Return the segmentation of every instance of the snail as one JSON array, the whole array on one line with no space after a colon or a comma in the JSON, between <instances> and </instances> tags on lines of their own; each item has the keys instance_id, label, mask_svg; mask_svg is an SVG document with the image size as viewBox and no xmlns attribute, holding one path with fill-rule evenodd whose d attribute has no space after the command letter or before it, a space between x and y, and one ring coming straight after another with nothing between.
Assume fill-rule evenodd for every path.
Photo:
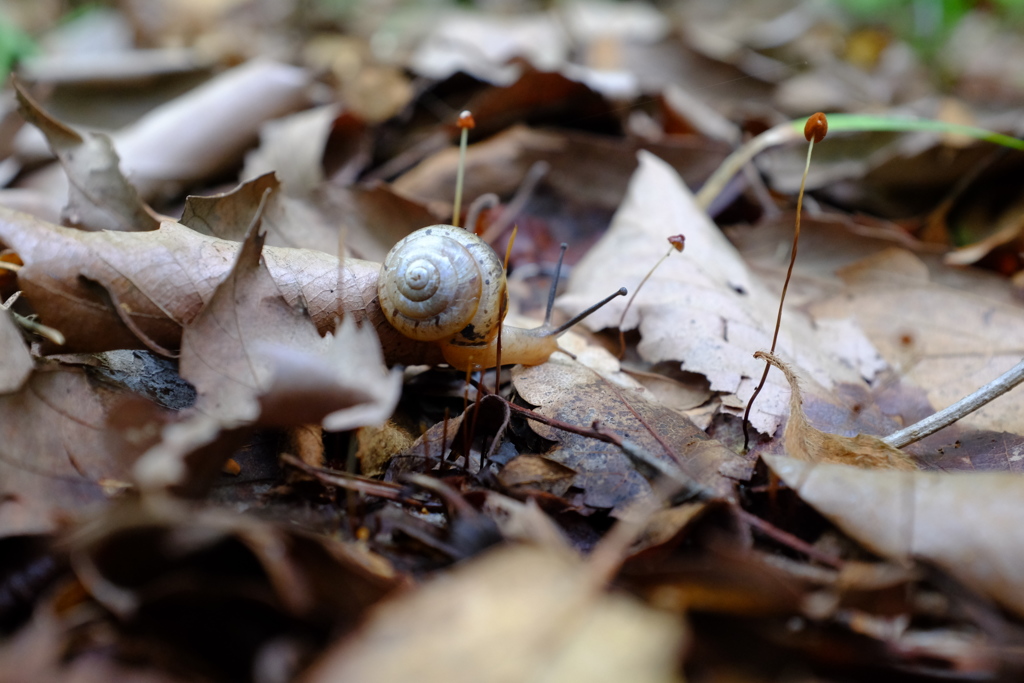
<instances>
[{"instance_id":1,"label":"snail","mask_svg":"<svg viewBox=\"0 0 1024 683\"><path fill-rule=\"evenodd\" d=\"M554 328L549 322L557 276L553 284L545 324L532 330L503 325L508 299L503 263L489 245L471 232L451 225L435 225L415 231L394 246L383 261L377 281L380 310L392 327L408 338L438 344L445 361L458 370L491 369L499 363L534 365L543 364L558 348L557 336L615 297L626 295L624 287L563 325Z\"/></svg>"}]
</instances>

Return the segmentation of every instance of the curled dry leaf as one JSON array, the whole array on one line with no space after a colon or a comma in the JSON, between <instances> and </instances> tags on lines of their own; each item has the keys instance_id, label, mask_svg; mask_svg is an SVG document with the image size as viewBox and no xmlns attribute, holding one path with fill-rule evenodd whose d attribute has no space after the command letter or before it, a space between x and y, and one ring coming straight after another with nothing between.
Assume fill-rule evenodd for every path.
<instances>
[{"instance_id":1,"label":"curled dry leaf","mask_svg":"<svg viewBox=\"0 0 1024 683\"><path fill-rule=\"evenodd\" d=\"M255 59L220 74L203 85L148 113L131 126L118 132L114 140L124 171L145 199L165 190L208 178L238 162L246 150L255 140L263 123L303 108L308 102L307 90L312 76L305 70L271 60Z\"/></svg>"},{"instance_id":2,"label":"curled dry leaf","mask_svg":"<svg viewBox=\"0 0 1024 683\"><path fill-rule=\"evenodd\" d=\"M260 205L264 201L261 222L267 233L266 245L313 249L336 256L339 248L338 231L321 212L307 202L296 199L285 194L275 173L271 172L244 182L229 192L211 196L191 196L187 198L180 222L201 233L228 240L243 241Z\"/></svg>"},{"instance_id":3,"label":"curled dry leaf","mask_svg":"<svg viewBox=\"0 0 1024 683\"><path fill-rule=\"evenodd\" d=\"M845 464L871 468L880 468L910 471L917 469L909 456L874 436L861 434L852 438L820 431L809 423L803 411L799 381L791 369L775 355L760 351L754 354L756 358L765 360L782 371L790 387L790 413L784 433L785 451L792 457L808 462Z\"/></svg>"},{"instance_id":4,"label":"curled dry leaf","mask_svg":"<svg viewBox=\"0 0 1024 683\"><path fill-rule=\"evenodd\" d=\"M288 427L321 422L326 430L339 431L382 422L392 414L400 395L401 377L398 371L387 373L375 332L368 326L358 327L354 320L347 317L334 334L322 339L304 310L292 307L284 298L261 259L262 239L255 224L240 250L234 267L216 290L210 302L185 329L182 340L180 374L195 386L198 395L195 407L199 414L166 430L164 441L146 454L135 469L137 479L146 487L194 485L219 466L231 451L223 448L209 455L217 460L212 468L186 462L204 457L198 450L212 445L221 429L236 430L245 425Z\"/></svg>"},{"instance_id":5,"label":"curled dry leaf","mask_svg":"<svg viewBox=\"0 0 1024 683\"><path fill-rule=\"evenodd\" d=\"M80 133L51 117L16 82L15 87L22 117L42 131L67 175L68 187L67 203L60 214L65 224L87 230L147 231L156 229L159 224L158 217L141 200L136 189L120 172L118 155L109 137L100 133Z\"/></svg>"},{"instance_id":6,"label":"curled dry leaf","mask_svg":"<svg viewBox=\"0 0 1024 683\"><path fill-rule=\"evenodd\" d=\"M360 326L349 316L340 322L333 335L329 335L321 350L313 348L299 349L278 344L260 344L257 349L272 365L272 379L269 389L260 397L261 409L260 425L290 426L308 423L321 423L326 431L347 431L358 427L381 425L393 414L401 394L402 374L399 370L386 371L379 341L373 329L366 325Z\"/></svg>"},{"instance_id":7,"label":"curled dry leaf","mask_svg":"<svg viewBox=\"0 0 1024 683\"><path fill-rule=\"evenodd\" d=\"M604 237L574 269L567 294L559 300L559 307L572 315L584 309L607 285L609 271L620 274L626 287L633 287L664 252L664 239L678 232L686 236L686 249L656 271L636 298L624 321L626 330L639 326L642 339L637 349L646 361L681 361L683 370L706 375L713 390L735 395L745 403L764 367L750 355L756 349L770 347L778 298L751 273L733 246L694 202L693 197L670 166L647 152L640 152L640 168L634 175L626 198ZM800 313L785 314L778 347L793 358L815 381L806 390L819 393L841 382L863 384L862 376L870 378L877 367L863 364L861 357L849 358L822 345L819 331ZM770 378L750 415L751 424L761 432L774 434L786 410L786 393L781 378ZM584 324L594 330L618 326L625 302L615 301L588 318ZM855 327L847 332L853 336L860 334Z\"/></svg>"},{"instance_id":8,"label":"curled dry leaf","mask_svg":"<svg viewBox=\"0 0 1024 683\"><path fill-rule=\"evenodd\" d=\"M642 683L678 681L676 667L685 636L680 620L649 608L625 595L605 592L592 577L588 565L569 553L523 545L501 547L376 608L358 633L330 649L301 680L306 683L348 680L368 682L410 680L433 683L544 681L633 681Z\"/></svg>"},{"instance_id":9,"label":"curled dry leaf","mask_svg":"<svg viewBox=\"0 0 1024 683\"><path fill-rule=\"evenodd\" d=\"M772 470L810 505L874 553L903 563L918 558L934 563L1017 614L1024 615L1024 575L1019 571L1024 558L1024 527L1019 523L1024 514L1024 476L1008 473L956 473L875 471L835 464L814 464L779 456L763 456Z\"/></svg>"}]
</instances>

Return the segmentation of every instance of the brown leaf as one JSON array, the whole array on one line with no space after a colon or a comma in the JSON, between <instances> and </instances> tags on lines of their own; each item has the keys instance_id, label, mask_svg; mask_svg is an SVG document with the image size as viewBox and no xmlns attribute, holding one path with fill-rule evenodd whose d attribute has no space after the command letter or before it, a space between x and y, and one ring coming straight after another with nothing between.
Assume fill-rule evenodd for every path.
<instances>
[{"instance_id":1,"label":"brown leaf","mask_svg":"<svg viewBox=\"0 0 1024 683\"><path fill-rule=\"evenodd\" d=\"M288 303L262 263L261 255L263 236L258 233L258 220L241 246L234 266L198 316L186 325L183 333L180 367L181 376L195 386L198 394L196 409L229 426L254 422L260 414L258 397L266 393L271 383L271 367L267 357L256 348L261 344L278 344L295 349L315 349L324 343L317 330L303 310Z\"/></svg>"},{"instance_id":2,"label":"brown leaf","mask_svg":"<svg viewBox=\"0 0 1024 683\"><path fill-rule=\"evenodd\" d=\"M68 340L62 351L96 351L147 346L163 354L179 346L182 326L192 321L231 268L239 243L201 235L176 222L164 221L159 230L145 233L85 232L60 227L0 206L0 241L17 252L26 265L19 272L19 285L43 322L62 331ZM305 307L321 332L333 330L337 315L351 314L358 320L368 320L379 333L388 363L435 363L441 360L438 346L410 340L391 328L374 302L379 264L346 258L341 273L338 259L318 251L268 247L263 252L269 273L289 305Z\"/></svg>"},{"instance_id":3,"label":"brown leaf","mask_svg":"<svg viewBox=\"0 0 1024 683\"><path fill-rule=\"evenodd\" d=\"M0 535L51 532L64 515L75 515L101 504L123 482L130 481L130 469L135 458L153 442L166 415L150 404L150 410L136 414L138 421L122 432L112 428L109 421L114 412L123 408L123 401L130 395L106 385L93 383L81 369L50 364L38 369L18 392L0 396Z\"/></svg>"},{"instance_id":4,"label":"brown leaf","mask_svg":"<svg viewBox=\"0 0 1024 683\"><path fill-rule=\"evenodd\" d=\"M256 344L256 349L272 366L272 383L260 398L261 410L260 424L268 426L288 426L320 422L326 431L348 431L358 427L382 425L394 412L401 394L402 374L397 368L388 373L385 367L379 341L373 329L367 325L360 326L349 316L339 323L338 329L319 346L301 349L277 343Z\"/></svg>"},{"instance_id":5,"label":"brown leaf","mask_svg":"<svg viewBox=\"0 0 1024 683\"><path fill-rule=\"evenodd\" d=\"M538 406L537 413L583 428L589 428L594 421L599 421L602 429L621 435L656 459L681 470L685 476L725 498L732 496L732 483L718 471L722 468L739 471L746 469L742 459L693 425L688 419L650 399L646 391L633 385L628 388L614 387L592 369L557 356L544 365L513 369L514 386L525 401ZM585 503L591 507L620 509L636 499L650 495L650 485L624 453L614 445L531 422L534 431L561 444L546 457L576 471L574 486L583 490ZM669 448L679 460L665 451Z\"/></svg>"},{"instance_id":6,"label":"brown leaf","mask_svg":"<svg viewBox=\"0 0 1024 683\"><path fill-rule=\"evenodd\" d=\"M208 178L237 164L256 138L263 123L303 108L308 102L307 89L312 78L305 70L267 59L255 59L224 72L184 95L149 112L133 124L117 133L113 138L125 173L144 197L179 191L182 186Z\"/></svg>"},{"instance_id":7,"label":"brown leaf","mask_svg":"<svg viewBox=\"0 0 1024 683\"><path fill-rule=\"evenodd\" d=\"M917 469L908 455L874 436L862 434L852 438L823 432L810 425L803 411L799 382L792 370L775 355L760 351L754 354L757 358L764 359L783 372L790 387L790 413L784 433L784 443L787 454L794 458L808 462L845 464L871 468L879 468L912 471Z\"/></svg>"},{"instance_id":8,"label":"brown leaf","mask_svg":"<svg viewBox=\"0 0 1024 683\"><path fill-rule=\"evenodd\" d=\"M62 220L65 224L87 230L145 231L158 229L159 221L153 211L139 198L137 190L123 176L119 167L119 159L109 137L100 133L80 133L49 116L17 82L15 86L22 116L41 130L46 136L51 148L66 172L69 183L69 197L62 213Z\"/></svg>"},{"instance_id":9,"label":"brown leaf","mask_svg":"<svg viewBox=\"0 0 1024 683\"><path fill-rule=\"evenodd\" d=\"M346 680L367 682L409 680L452 683L485 681L508 682L537 680L669 682L676 681L677 656L685 636L679 621L624 596L599 590L588 577L588 565L567 553L521 545L504 547L466 563L412 591L381 605L357 634L330 649L301 680L307 683Z\"/></svg>"},{"instance_id":10,"label":"brown leaf","mask_svg":"<svg viewBox=\"0 0 1024 683\"><path fill-rule=\"evenodd\" d=\"M1018 522L1024 514L1024 477L1007 473L968 473L902 472L869 470L841 465L809 463L779 456L765 456L765 461L802 499L871 551L904 563L918 557L932 562L1019 615L1024 615L1024 577L1019 570L1024 552L1024 527Z\"/></svg>"},{"instance_id":11,"label":"brown leaf","mask_svg":"<svg viewBox=\"0 0 1024 683\"><path fill-rule=\"evenodd\" d=\"M514 458L503 467L498 476L498 481L504 488L516 493L527 494L531 491L542 491L555 496L563 496L568 490L576 474L574 470L548 458L532 455L521 455Z\"/></svg>"}]
</instances>

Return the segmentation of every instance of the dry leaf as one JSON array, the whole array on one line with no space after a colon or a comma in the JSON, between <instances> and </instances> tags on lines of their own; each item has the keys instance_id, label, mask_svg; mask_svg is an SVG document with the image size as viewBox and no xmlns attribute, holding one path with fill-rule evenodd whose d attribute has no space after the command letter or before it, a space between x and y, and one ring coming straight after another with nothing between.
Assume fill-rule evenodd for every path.
<instances>
[{"instance_id":1,"label":"dry leaf","mask_svg":"<svg viewBox=\"0 0 1024 683\"><path fill-rule=\"evenodd\" d=\"M615 388L592 369L557 355L543 365L513 369L513 383L522 399L535 406L538 413L585 429L598 420L602 429L621 435L653 458L681 471L684 476L724 498L732 497L732 484L719 470L738 476L746 469L744 460L708 436L683 416L649 399L647 391L634 384L631 389ZM574 486L583 490L585 503L591 507L621 509L638 498L650 495L650 484L618 446L530 421L531 428L538 434L561 444L544 456L576 471ZM677 461L667 453L659 438L681 459Z\"/></svg>"},{"instance_id":2,"label":"dry leaf","mask_svg":"<svg viewBox=\"0 0 1024 683\"><path fill-rule=\"evenodd\" d=\"M195 386L198 394L196 409L230 426L254 421L260 414L257 398L269 389L271 375L270 363L256 347L261 343L278 344L300 349L315 349L324 343L305 311L288 304L261 261L263 237L259 234L257 221L239 251L235 265L196 318L186 325L183 333L180 367L181 376Z\"/></svg>"},{"instance_id":3,"label":"dry leaf","mask_svg":"<svg viewBox=\"0 0 1024 683\"><path fill-rule=\"evenodd\" d=\"M756 352L755 357L766 360L782 371L790 387L790 413L783 437L787 455L805 462L847 464L862 467L892 469L912 471L917 469L908 455L872 435L861 434L852 438L820 431L811 425L804 414L799 382L791 369L777 357L766 352Z\"/></svg>"},{"instance_id":4,"label":"dry leaf","mask_svg":"<svg viewBox=\"0 0 1024 683\"><path fill-rule=\"evenodd\" d=\"M230 192L218 195L188 197L180 222L202 233L229 240L243 241L248 229L265 194L267 195L260 221L267 232L267 245L311 249L337 256L340 244L338 227L329 219L330 212L319 211L313 204L285 194L275 173L271 172L240 184Z\"/></svg>"},{"instance_id":5,"label":"dry leaf","mask_svg":"<svg viewBox=\"0 0 1024 683\"><path fill-rule=\"evenodd\" d=\"M179 98L150 112L114 136L115 147L121 159L122 168L143 197L149 197L211 176L237 163L250 145L254 142L263 123L300 109L309 102L306 90L311 81L310 74L299 68L265 59L255 59L227 71Z\"/></svg>"},{"instance_id":6,"label":"dry leaf","mask_svg":"<svg viewBox=\"0 0 1024 683\"><path fill-rule=\"evenodd\" d=\"M348 431L358 427L382 425L393 414L401 395L402 373L397 368L387 372L378 338L369 325L360 326L350 317L345 317L323 343L309 348L298 348L275 342L264 342L256 345L256 349L272 366L272 381L269 388L261 397L261 425L289 426L310 423L321 423L326 431Z\"/></svg>"},{"instance_id":7,"label":"dry leaf","mask_svg":"<svg viewBox=\"0 0 1024 683\"><path fill-rule=\"evenodd\" d=\"M335 645L301 680L307 683L348 680L365 682L415 680L425 683L493 682L502 683L573 681L614 682L626 680L642 683L677 681L676 666L684 638L682 624L675 618L651 609L624 595L605 593L588 580L588 565L570 554L522 545L500 548L433 579L417 589L380 605L356 635Z\"/></svg>"},{"instance_id":8,"label":"dry leaf","mask_svg":"<svg viewBox=\"0 0 1024 683\"><path fill-rule=\"evenodd\" d=\"M325 180L322 164L327 141L340 110L339 105L326 105L267 122L261 127L261 146L247 155L245 167L240 176L245 180L272 173L276 174L292 196L306 197Z\"/></svg>"},{"instance_id":9,"label":"dry leaf","mask_svg":"<svg viewBox=\"0 0 1024 683\"><path fill-rule=\"evenodd\" d=\"M34 368L34 362L18 326L11 317L11 313L6 310L0 310L0 347L3 351L0 357L0 394L12 393L18 390L28 378Z\"/></svg>"},{"instance_id":10,"label":"dry leaf","mask_svg":"<svg viewBox=\"0 0 1024 683\"><path fill-rule=\"evenodd\" d=\"M752 355L754 350L769 347L779 300L751 272L717 227L697 207L689 191L667 164L647 152L640 152L640 168L633 177L628 194L605 237L575 266L567 294L559 300L559 307L574 315L589 305L608 287L608 273L616 273L626 287L634 287L665 251L667 236L682 233L686 239L685 251L666 260L636 297L623 325L626 330L639 326L642 337L638 350L647 362L681 361L683 370L706 375L713 390L735 395L745 404L764 368ZM841 382L858 383L874 374L878 364L865 364L860 357L834 356L819 343L819 331L800 312L784 315L778 348L791 357L825 390ZM761 432L773 434L786 410L786 390L780 378L769 380L750 413L751 424ZM626 302L618 299L588 318L584 324L595 330L617 326ZM859 332L853 327L847 334L856 336ZM820 388L809 386L807 391L820 392Z\"/></svg>"},{"instance_id":11,"label":"dry leaf","mask_svg":"<svg viewBox=\"0 0 1024 683\"><path fill-rule=\"evenodd\" d=\"M811 506L873 552L892 560L908 562L917 557L938 565L967 584L1020 615L1024 615L1024 576L1020 571L1024 549L1024 527L1019 523L1024 513L1024 476L1007 473L947 473L878 471L833 464L814 464L778 456L763 456L773 471Z\"/></svg>"},{"instance_id":12,"label":"dry leaf","mask_svg":"<svg viewBox=\"0 0 1024 683\"><path fill-rule=\"evenodd\" d=\"M932 275L922 259L904 250L891 248L838 271L846 286L843 294L811 306L814 317L854 317L888 363L908 381L925 389L931 405L939 409L951 404L992 380L1021 360L1019 339L1024 338L1024 310L1014 300L1004 279L991 284L982 274L952 273L943 268ZM1012 392L965 417L960 424L979 429L1017 433L1024 431L1024 393Z\"/></svg>"},{"instance_id":13,"label":"dry leaf","mask_svg":"<svg viewBox=\"0 0 1024 683\"><path fill-rule=\"evenodd\" d=\"M16 251L26 265L18 273L18 283L42 321L66 334L65 352L148 347L164 354L180 345L182 326L192 321L230 270L239 246L237 242L208 237L171 221L163 221L159 230L145 233L83 232L57 226L0 206L0 242ZM321 332L333 330L339 313L368 321L379 333L387 362L409 364L442 362L438 346L410 340L391 328L374 302L379 264L351 259L344 260L344 269L336 258L318 251L268 247L262 252L271 276L288 304L305 308Z\"/></svg>"},{"instance_id":14,"label":"dry leaf","mask_svg":"<svg viewBox=\"0 0 1024 683\"><path fill-rule=\"evenodd\" d=\"M64 224L88 230L148 231L158 228L159 219L140 199L136 188L127 181L120 171L118 156L109 137L101 133L79 133L48 115L28 94L21 86L15 85L22 116L45 134L51 148L67 174L69 192L66 205L60 213Z\"/></svg>"},{"instance_id":15,"label":"dry leaf","mask_svg":"<svg viewBox=\"0 0 1024 683\"><path fill-rule=\"evenodd\" d=\"M48 364L36 371L18 392L0 396L0 535L52 532L63 517L94 508L126 482L134 459L157 438L160 424L168 416L150 403L150 410L134 414L137 421L121 430L114 429L109 422L113 413L125 409L124 400L131 395L104 384L95 383L80 369Z\"/></svg>"}]
</instances>

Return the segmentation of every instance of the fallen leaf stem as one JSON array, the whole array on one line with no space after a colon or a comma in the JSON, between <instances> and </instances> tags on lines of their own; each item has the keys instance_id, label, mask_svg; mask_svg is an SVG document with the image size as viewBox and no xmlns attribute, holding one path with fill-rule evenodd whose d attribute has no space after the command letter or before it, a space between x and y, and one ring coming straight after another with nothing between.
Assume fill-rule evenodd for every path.
<instances>
[{"instance_id":1,"label":"fallen leaf stem","mask_svg":"<svg viewBox=\"0 0 1024 683\"><path fill-rule=\"evenodd\" d=\"M912 425L898 431L882 439L886 443L896 448L901 448L928 436L982 407L994 399L1006 393L1024 381L1024 359L1022 361L1000 376L966 397L944 409Z\"/></svg>"}]
</instances>

